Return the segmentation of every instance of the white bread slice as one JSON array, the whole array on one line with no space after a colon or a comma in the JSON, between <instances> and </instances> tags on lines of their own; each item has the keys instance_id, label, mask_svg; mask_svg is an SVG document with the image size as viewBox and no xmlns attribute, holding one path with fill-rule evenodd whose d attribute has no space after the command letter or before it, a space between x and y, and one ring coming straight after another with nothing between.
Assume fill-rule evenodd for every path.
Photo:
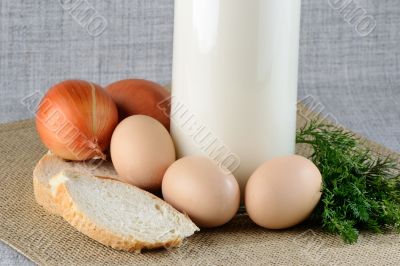
<instances>
[{"instance_id":1,"label":"white bread slice","mask_svg":"<svg viewBox=\"0 0 400 266\"><path fill-rule=\"evenodd\" d=\"M64 170L70 171L102 177L112 178L117 179L117 174L111 162L98 160L94 161L77 162L71 161L66 161L55 155L49 152L43 156L36 166L33 172L33 183L34 193L37 203L42 206L51 213L56 214L60 214L56 206L53 201L50 190L49 180L60 172Z\"/></svg>"},{"instance_id":2,"label":"white bread slice","mask_svg":"<svg viewBox=\"0 0 400 266\"><path fill-rule=\"evenodd\" d=\"M82 233L103 244L119 250L134 251L164 247L174 247L179 246L183 239L191 235L199 229L189 218L176 210L168 204L152 194L134 186L110 179L97 178L90 175L79 174L74 172L63 171L51 179L50 183L52 195L64 219Z\"/></svg>"}]
</instances>

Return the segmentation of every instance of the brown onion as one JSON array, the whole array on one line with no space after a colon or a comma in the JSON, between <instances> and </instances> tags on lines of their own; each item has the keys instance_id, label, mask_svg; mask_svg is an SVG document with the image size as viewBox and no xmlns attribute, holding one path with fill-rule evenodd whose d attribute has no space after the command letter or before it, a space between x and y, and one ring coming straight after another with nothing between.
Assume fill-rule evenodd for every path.
<instances>
[{"instance_id":1,"label":"brown onion","mask_svg":"<svg viewBox=\"0 0 400 266\"><path fill-rule=\"evenodd\" d=\"M99 158L105 159L104 151L108 148L111 140L112 133L118 122L118 112L115 104L109 95L98 85L86 81L78 80L66 80L52 87L47 93L40 103L36 116L36 127L40 137L47 148L55 154L65 159L72 160L83 160Z\"/></svg>"},{"instance_id":2,"label":"brown onion","mask_svg":"<svg viewBox=\"0 0 400 266\"><path fill-rule=\"evenodd\" d=\"M129 116L134 115L147 115L157 120L164 125L164 126L168 131L170 128L170 92L157 83L151 81L140 79L127 79L115 82L106 86L106 91L109 93L116 104L118 109L120 121Z\"/></svg>"}]
</instances>

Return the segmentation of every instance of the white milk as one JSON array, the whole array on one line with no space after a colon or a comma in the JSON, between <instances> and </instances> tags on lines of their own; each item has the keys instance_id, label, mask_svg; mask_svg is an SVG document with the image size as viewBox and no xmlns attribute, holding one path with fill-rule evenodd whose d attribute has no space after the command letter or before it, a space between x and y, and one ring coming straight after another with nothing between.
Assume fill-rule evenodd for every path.
<instances>
[{"instance_id":1,"label":"white milk","mask_svg":"<svg viewBox=\"0 0 400 266\"><path fill-rule=\"evenodd\" d=\"M265 161L274 157L294 153L295 145L296 110L298 67L300 0L175 0L175 17L172 95L172 119L171 132L176 144L179 156L204 154L211 157L222 165L233 171L242 189L253 171Z\"/></svg>"}]
</instances>

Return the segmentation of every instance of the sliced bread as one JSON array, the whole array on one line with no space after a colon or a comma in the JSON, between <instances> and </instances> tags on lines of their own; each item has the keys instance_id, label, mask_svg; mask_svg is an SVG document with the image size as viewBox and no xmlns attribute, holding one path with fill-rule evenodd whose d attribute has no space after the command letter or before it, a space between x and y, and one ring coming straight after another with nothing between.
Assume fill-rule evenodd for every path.
<instances>
[{"instance_id":1,"label":"sliced bread","mask_svg":"<svg viewBox=\"0 0 400 266\"><path fill-rule=\"evenodd\" d=\"M118 250L137 251L162 247L174 247L179 246L183 239L191 235L199 229L189 218L176 210L168 204L154 195L134 186L110 179L97 178L93 176L75 172L63 171L50 180L51 193L58 210L62 217L79 231L97 241Z\"/></svg>"},{"instance_id":2,"label":"sliced bread","mask_svg":"<svg viewBox=\"0 0 400 266\"><path fill-rule=\"evenodd\" d=\"M96 160L80 162L68 161L64 160L57 156L49 152L43 156L36 166L33 172L33 181L34 193L37 203L42 206L51 213L56 214L60 214L56 206L53 201L50 190L49 180L60 172L64 170L107 178L117 178L117 174L111 162Z\"/></svg>"}]
</instances>

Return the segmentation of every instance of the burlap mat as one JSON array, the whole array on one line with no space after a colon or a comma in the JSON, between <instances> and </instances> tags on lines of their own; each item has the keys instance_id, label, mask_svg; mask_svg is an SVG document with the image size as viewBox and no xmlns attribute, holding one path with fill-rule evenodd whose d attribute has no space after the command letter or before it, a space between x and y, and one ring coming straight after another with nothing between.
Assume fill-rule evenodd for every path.
<instances>
[{"instance_id":1,"label":"burlap mat","mask_svg":"<svg viewBox=\"0 0 400 266\"><path fill-rule=\"evenodd\" d=\"M239 215L229 224L217 229L203 230L190 238L179 249L148 251L138 254L116 251L101 245L76 231L59 217L48 214L34 202L32 187L32 171L36 163L46 151L36 135L33 121L29 120L0 126L0 233L0 239L13 247L38 264L49 265L145 265L154 264L173 265L307 265L400 265L400 236L395 234L376 235L362 233L356 245L345 245L339 237L322 233L316 229L301 227L280 231L271 231L255 226L246 215ZM397 155L377 144L367 141L368 145L378 153ZM299 125L303 124L306 116L312 114L301 107L298 118ZM303 154L308 152L300 147L298 153Z\"/></svg>"}]
</instances>

